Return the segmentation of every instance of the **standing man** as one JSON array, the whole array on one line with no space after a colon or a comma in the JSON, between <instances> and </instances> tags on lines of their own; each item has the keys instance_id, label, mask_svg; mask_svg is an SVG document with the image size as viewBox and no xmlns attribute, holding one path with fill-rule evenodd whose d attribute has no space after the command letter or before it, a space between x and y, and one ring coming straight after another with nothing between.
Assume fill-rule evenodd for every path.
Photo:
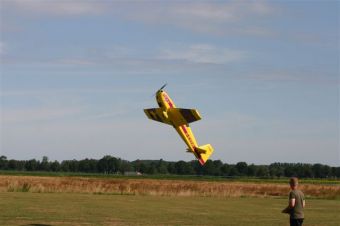
<instances>
[{"instance_id":1,"label":"standing man","mask_svg":"<svg viewBox=\"0 0 340 226\"><path fill-rule=\"evenodd\" d=\"M298 190L298 178L294 177L293 176L290 180L290 184L291 190L289 194L289 202L288 206L281 212L290 214L290 226L302 226L304 218L303 208L305 207L305 200L304 195L302 191Z\"/></svg>"}]
</instances>

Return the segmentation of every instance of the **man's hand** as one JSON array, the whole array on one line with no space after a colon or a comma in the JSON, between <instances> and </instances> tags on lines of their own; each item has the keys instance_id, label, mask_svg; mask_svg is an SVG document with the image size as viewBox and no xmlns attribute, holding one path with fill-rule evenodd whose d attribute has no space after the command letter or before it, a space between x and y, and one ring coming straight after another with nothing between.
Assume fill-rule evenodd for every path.
<instances>
[{"instance_id":1,"label":"man's hand","mask_svg":"<svg viewBox=\"0 0 340 226\"><path fill-rule=\"evenodd\" d=\"M290 212L290 208L288 205L286 208L282 210L282 214L283 213L289 214Z\"/></svg>"}]
</instances>

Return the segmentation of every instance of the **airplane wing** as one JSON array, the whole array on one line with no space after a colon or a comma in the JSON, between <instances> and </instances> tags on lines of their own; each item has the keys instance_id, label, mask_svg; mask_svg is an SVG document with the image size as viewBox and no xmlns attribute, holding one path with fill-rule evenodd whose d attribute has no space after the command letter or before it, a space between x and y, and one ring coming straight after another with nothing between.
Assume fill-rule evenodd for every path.
<instances>
[{"instance_id":1,"label":"airplane wing","mask_svg":"<svg viewBox=\"0 0 340 226\"><path fill-rule=\"evenodd\" d=\"M173 125L167 120L166 119L163 114L163 110L160 108L151 108L149 109L144 109L145 114L146 114L149 119L164 123L171 125Z\"/></svg>"},{"instance_id":2,"label":"airplane wing","mask_svg":"<svg viewBox=\"0 0 340 226\"><path fill-rule=\"evenodd\" d=\"M180 125L192 123L192 122L197 121L201 119L201 117L199 113L196 109L191 109L175 108L171 108L170 110L169 108L169 112L176 119L175 121ZM180 117L181 116L183 117Z\"/></svg>"}]
</instances>

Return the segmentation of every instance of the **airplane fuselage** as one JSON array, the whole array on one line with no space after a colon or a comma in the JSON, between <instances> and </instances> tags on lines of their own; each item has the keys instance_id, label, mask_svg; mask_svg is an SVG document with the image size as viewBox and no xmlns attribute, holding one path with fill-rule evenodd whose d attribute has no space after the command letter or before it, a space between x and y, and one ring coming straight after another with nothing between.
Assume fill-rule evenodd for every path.
<instances>
[{"instance_id":1,"label":"airplane fuselage","mask_svg":"<svg viewBox=\"0 0 340 226\"><path fill-rule=\"evenodd\" d=\"M163 111L163 115L168 124L171 124L176 130L188 147L188 151L192 152L202 165L206 162L201 158L200 154L195 151L198 146L197 142L193 133L191 129L187 123L185 124L179 122L181 122L185 121L185 120L181 114L171 114L171 110L170 112L169 109L174 108L176 108L175 104L166 92L162 90L161 90L157 92L156 97L157 102L159 106Z\"/></svg>"}]
</instances>

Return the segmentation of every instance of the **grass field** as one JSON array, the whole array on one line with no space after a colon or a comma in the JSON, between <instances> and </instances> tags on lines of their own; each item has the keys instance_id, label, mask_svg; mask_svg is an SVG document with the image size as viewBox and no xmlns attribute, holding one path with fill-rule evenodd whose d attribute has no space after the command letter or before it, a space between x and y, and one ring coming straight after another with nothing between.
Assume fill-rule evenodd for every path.
<instances>
[{"instance_id":1,"label":"grass field","mask_svg":"<svg viewBox=\"0 0 340 226\"><path fill-rule=\"evenodd\" d=\"M0 226L18 225L22 226L83 225L231 225L288 226L288 216L280 212L287 204L288 185L268 180L261 181L213 180L213 178L194 180L187 178L168 179L117 177L74 176L20 175L0 175ZM305 182L300 185L307 197L306 220L304 225L311 226L338 226L340 221L340 187L337 183Z\"/></svg>"},{"instance_id":2,"label":"grass field","mask_svg":"<svg viewBox=\"0 0 340 226\"><path fill-rule=\"evenodd\" d=\"M206 197L185 197L151 196L113 195L84 194L74 193L46 193L14 192L0 192L1 207L0 216L0 225L5 226L17 225L28 226L67 225L73 226L82 225L235 225L284 226L288 225L288 216L279 212L286 204L288 200L280 198L228 198ZM313 199L307 201L307 207L305 211L306 218L305 225L310 226L338 226L340 221L339 211L340 207L340 200L327 200Z\"/></svg>"}]
</instances>

